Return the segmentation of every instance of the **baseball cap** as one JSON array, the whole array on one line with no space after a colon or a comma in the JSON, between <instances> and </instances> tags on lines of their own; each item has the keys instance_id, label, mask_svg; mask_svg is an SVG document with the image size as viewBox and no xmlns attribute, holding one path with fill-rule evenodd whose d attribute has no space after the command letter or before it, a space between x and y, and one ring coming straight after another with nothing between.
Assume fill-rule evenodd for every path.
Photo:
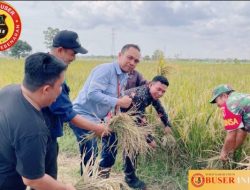
<instances>
[{"instance_id":1,"label":"baseball cap","mask_svg":"<svg viewBox=\"0 0 250 190\"><path fill-rule=\"evenodd\" d=\"M61 30L63 31L58 32L53 39L53 47L62 47L67 49L71 49L75 51L77 53L86 54L88 51L84 48L81 45L79 40L78 35L76 32L65 30Z\"/></svg>"},{"instance_id":2,"label":"baseball cap","mask_svg":"<svg viewBox=\"0 0 250 190\"><path fill-rule=\"evenodd\" d=\"M222 84L220 85L215 88L214 89L212 93L212 100L211 98L210 103L215 103L215 99L223 93L226 93L234 91L230 85L226 84Z\"/></svg>"}]
</instances>

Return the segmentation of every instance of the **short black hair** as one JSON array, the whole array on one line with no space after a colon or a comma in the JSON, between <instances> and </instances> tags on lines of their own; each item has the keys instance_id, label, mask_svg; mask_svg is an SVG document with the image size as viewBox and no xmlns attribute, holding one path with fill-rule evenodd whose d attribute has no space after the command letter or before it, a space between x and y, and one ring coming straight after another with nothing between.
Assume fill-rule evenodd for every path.
<instances>
[{"instance_id":1,"label":"short black hair","mask_svg":"<svg viewBox=\"0 0 250 190\"><path fill-rule=\"evenodd\" d=\"M33 54L26 58L25 63L25 73L23 81L23 85L28 89L33 92L35 91L42 86L48 84L52 86L53 86L55 82L60 76L61 72L62 72L67 69L67 65L63 62L52 55L51 54L38 52Z\"/></svg>"},{"instance_id":2,"label":"short black hair","mask_svg":"<svg viewBox=\"0 0 250 190\"><path fill-rule=\"evenodd\" d=\"M122 55L123 54L130 48L132 48L130 47L137 49L140 53L140 49L138 45L134 44L127 44L123 46L121 50Z\"/></svg>"},{"instance_id":3,"label":"short black hair","mask_svg":"<svg viewBox=\"0 0 250 190\"><path fill-rule=\"evenodd\" d=\"M159 75L155 76L152 80L152 82L159 82L157 81L162 82L160 83L167 85L165 86L169 86L169 82L167 78L161 75Z\"/></svg>"}]
</instances>

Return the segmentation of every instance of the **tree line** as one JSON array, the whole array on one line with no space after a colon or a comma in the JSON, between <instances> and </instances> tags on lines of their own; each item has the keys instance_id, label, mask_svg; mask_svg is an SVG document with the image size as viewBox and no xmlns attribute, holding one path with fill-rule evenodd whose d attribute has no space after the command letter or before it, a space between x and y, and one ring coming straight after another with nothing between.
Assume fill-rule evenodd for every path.
<instances>
[{"instance_id":1,"label":"tree line","mask_svg":"<svg viewBox=\"0 0 250 190\"><path fill-rule=\"evenodd\" d=\"M18 40L16 44L8 50L2 52L3 55L14 57L19 59L27 56L32 53L32 46L27 42L22 40ZM47 49L51 49L52 42L54 37L60 30L57 28L48 27L47 29L43 31L44 37L44 42L45 46ZM152 56L147 55L143 57L143 60L147 61L150 60L158 60L163 57L164 57L164 52L161 50L158 49L154 51Z\"/></svg>"}]
</instances>

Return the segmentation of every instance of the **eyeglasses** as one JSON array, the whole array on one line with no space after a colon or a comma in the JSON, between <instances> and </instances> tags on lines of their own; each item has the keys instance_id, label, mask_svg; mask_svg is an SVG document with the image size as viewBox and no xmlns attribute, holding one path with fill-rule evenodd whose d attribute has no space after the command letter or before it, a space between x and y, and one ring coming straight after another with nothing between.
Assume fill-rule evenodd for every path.
<instances>
[{"instance_id":1,"label":"eyeglasses","mask_svg":"<svg viewBox=\"0 0 250 190\"><path fill-rule=\"evenodd\" d=\"M126 56L128 60L130 60L131 62L133 59L136 64L140 62L140 60L133 57L133 56L127 55L129 56Z\"/></svg>"}]
</instances>

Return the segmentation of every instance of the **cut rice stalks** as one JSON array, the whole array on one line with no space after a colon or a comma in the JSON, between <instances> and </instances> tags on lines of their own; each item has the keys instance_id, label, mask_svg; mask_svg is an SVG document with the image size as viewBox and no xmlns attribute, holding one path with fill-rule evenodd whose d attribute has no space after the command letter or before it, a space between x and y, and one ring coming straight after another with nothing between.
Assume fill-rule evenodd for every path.
<instances>
[{"instance_id":1,"label":"cut rice stalks","mask_svg":"<svg viewBox=\"0 0 250 190\"><path fill-rule=\"evenodd\" d=\"M164 135L161 139L161 143L162 147L172 149L176 148L176 140L172 134L167 134L169 135Z\"/></svg>"},{"instance_id":2,"label":"cut rice stalks","mask_svg":"<svg viewBox=\"0 0 250 190\"><path fill-rule=\"evenodd\" d=\"M130 190L130 188L125 184L124 180L118 177L111 177L106 179L98 178L92 178L87 182L86 182L82 180L78 182L75 186L76 189L79 190Z\"/></svg>"},{"instance_id":3,"label":"cut rice stalks","mask_svg":"<svg viewBox=\"0 0 250 190\"><path fill-rule=\"evenodd\" d=\"M211 158L196 160L199 162L203 162L207 163L205 169L233 169L234 167L233 168L234 163L232 157L233 157L233 153L229 154L229 157L227 161L224 161L220 160L220 155L219 157L220 152L212 151L208 151L214 154L216 154L216 156L209 157Z\"/></svg>"},{"instance_id":4,"label":"cut rice stalks","mask_svg":"<svg viewBox=\"0 0 250 190\"><path fill-rule=\"evenodd\" d=\"M245 158L239 162L230 161L238 166L235 168L237 169L250 170L250 156L247 156L245 152Z\"/></svg>"},{"instance_id":5,"label":"cut rice stalks","mask_svg":"<svg viewBox=\"0 0 250 190\"><path fill-rule=\"evenodd\" d=\"M105 179L100 177L99 175L100 173L99 168L100 158L97 158L96 162L93 162L93 155L85 167L83 164L83 175L80 180L76 183L75 188L78 190L130 190L130 189L125 182L122 175L114 175L116 176L111 175L110 177Z\"/></svg>"},{"instance_id":6,"label":"cut rice stalks","mask_svg":"<svg viewBox=\"0 0 250 190\"><path fill-rule=\"evenodd\" d=\"M118 139L118 143L117 148L123 150L125 156L128 156L132 161L134 157L136 154L146 155L151 149L150 145L146 142L146 136L149 134L153 134L153 130L151 125L147 124L139 128L136 122L138 119L136 112L132 111L128 111L130 112L123 113L121 112L111 118L109 125L109 127L113 130L111 131L116 133ZM95 137L93 133L84 138L86 139L84 140L89 140ZM112 148L112 144L111 147L109 148Z\"/></svg>"}]
</instances>

